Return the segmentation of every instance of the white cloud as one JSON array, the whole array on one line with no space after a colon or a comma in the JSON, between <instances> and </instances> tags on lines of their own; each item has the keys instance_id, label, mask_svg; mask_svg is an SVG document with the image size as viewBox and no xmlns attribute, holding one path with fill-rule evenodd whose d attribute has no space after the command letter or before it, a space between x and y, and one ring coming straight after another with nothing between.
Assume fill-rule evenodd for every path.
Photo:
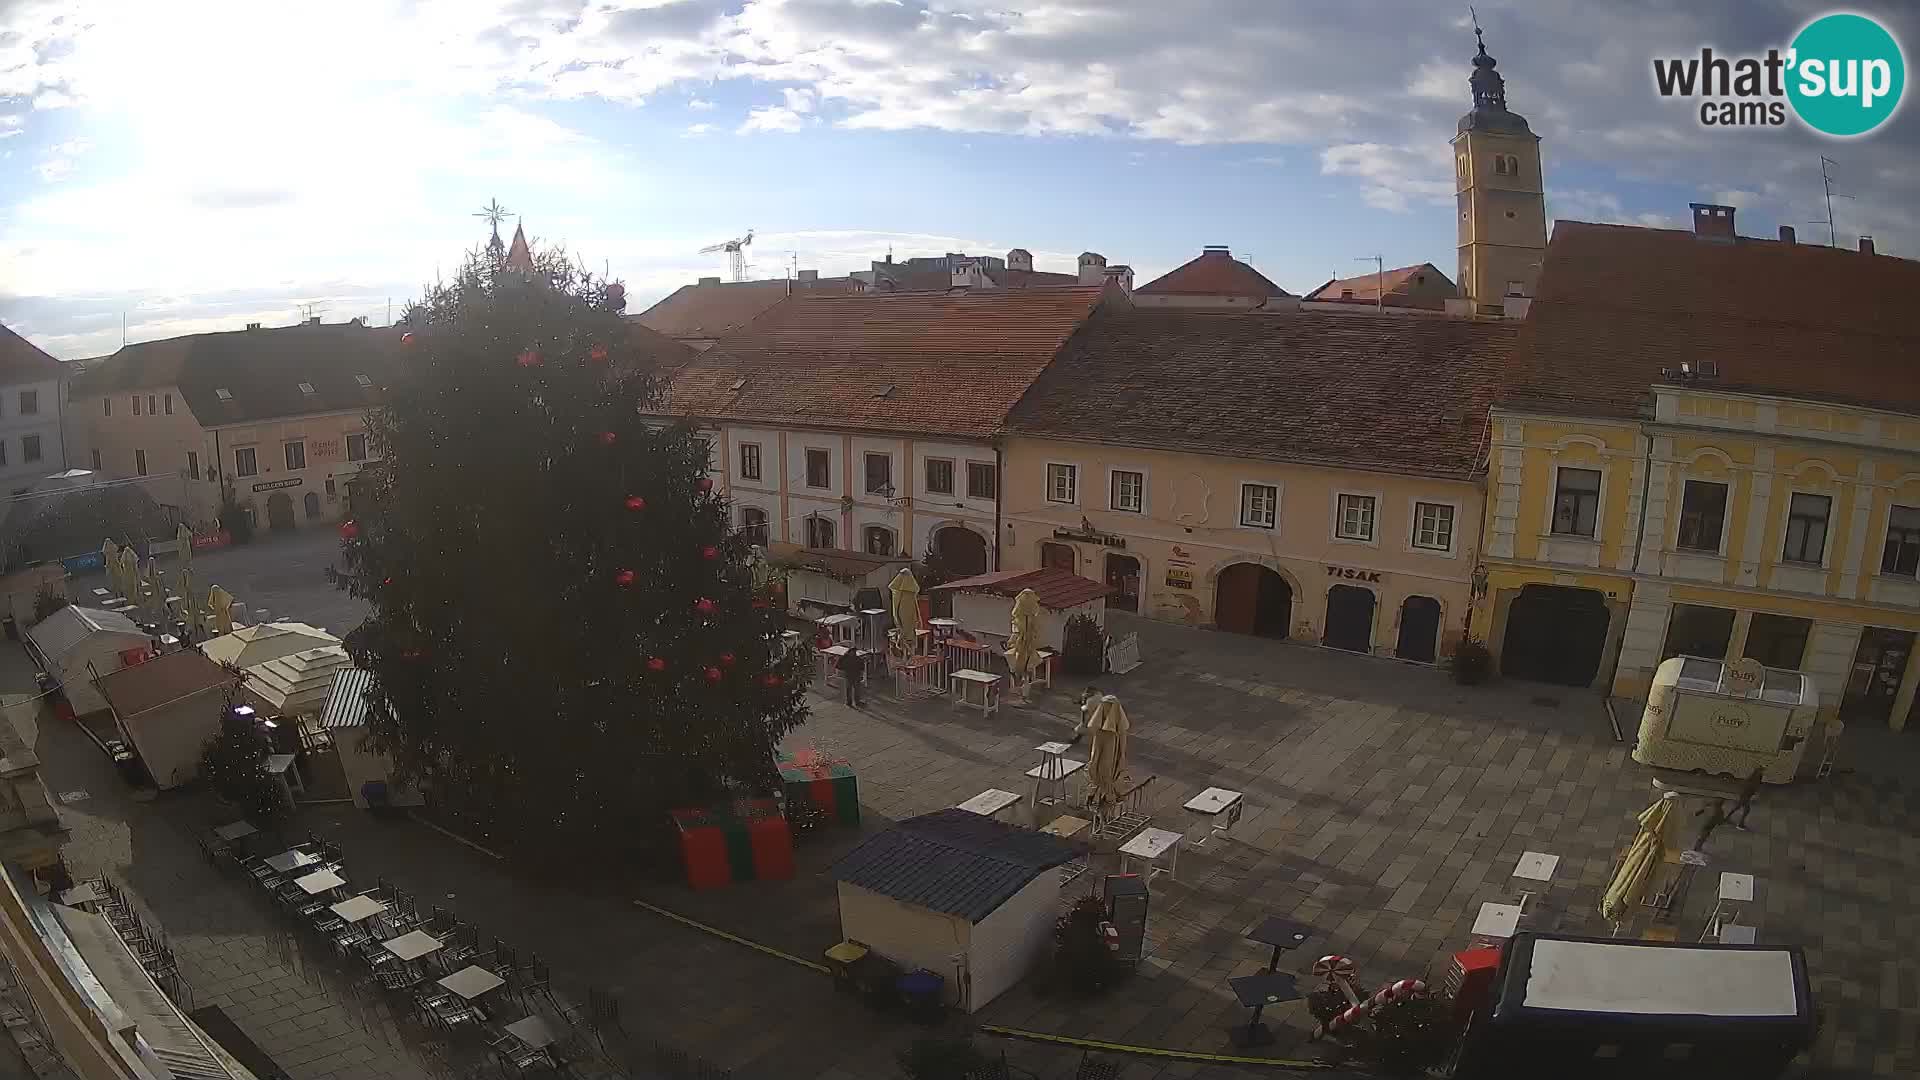
<instances>
[{"instance_id":1,"label":"white cloud","mask_svg":"<svg viewBox=\"0 0 1920 1080\"><path fill-rule=\"evenodd\" d=\"M1454 195L1450 153L1446 147L1389 146L1378 143L1353 143L1329 147L1321 152L1321 172L1326 175L1359 177L1362 182L1362 195L1367 205L1394 212L1407 212L1414 201L1437 205L1450 202Z\"/></svg>"},{"instance_id":2,"label":"white cloud","mask_svg":"<svg viewBox=\"0 0 1920 1080\"><path fill-rule=\"evenodd\" d=\"M705 111L713 109L716 106L712 102L702 99L696 97L691 99L687 103L687 108L694 111Z\"/></svg>"},{"instance_id":3,"label":"white cloud","mask_svg":"<svg viewBox=\"0 0 1920 1080\"><path fill-rule=\"evenodd\" d=\"M763 132L799 132L805 125L805 119L796 111L786 106L767 106L751 110L747 119L738 129L740 133Z\"/></svg>"},{"instance_id":4,"label":"white cloud","mask_svg":"<svg viewBox=\"0 0 1920 1080\"><path fill-rule=\"evenodd\" d=\"M716 130L716 126L709 123L696 123L686 127L683 132L684 137L699 137L711 133Z\"/></svg>"},{"instance_id":5,"label":"white cloud","mask_svg":"<svg viewBox=\"0 0 1920 1080\"><path fill-rule=\"evenodd\" d=\"M68 140L48 148L44 153L37 170L42 180L48 182L55 182L63 179L73 171L78 158L87 152L92 146L88 139L77 138Z\"/></svg>"}]
</instances>

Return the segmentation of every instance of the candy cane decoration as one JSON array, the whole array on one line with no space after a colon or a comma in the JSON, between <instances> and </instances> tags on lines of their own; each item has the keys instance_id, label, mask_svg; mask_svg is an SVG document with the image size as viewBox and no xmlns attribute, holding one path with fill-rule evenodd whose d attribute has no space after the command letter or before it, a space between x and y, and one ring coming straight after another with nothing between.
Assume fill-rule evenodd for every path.
<instances>
[{"instance_id":1,"label":"candy cane decoration","mask_svg":"<svg viewBox=\"0 0 1920 1080\"><path fill-rule=\"evenodd\" d=\"M1310 969L1313 975L1331 980L1335 977L1350 978L1355 975L1355 964L1350 958L1343 955L1329 954L1318 959Z\"/></svg>"},{"instance_id":2,"label":"candy cane decoration","mask_svg":"<svg viewBox=\"0 0 1920 1080\"><path fill-rule=\"evenodd\" d=\"M1370 1016L1381 1007L1423 995L1427 988L1423 981L1415 979L1402 979L1382 988L1373 997L1362 1003L1355 1004L1323 1024L1317 1025L1310 1037L1310 1041L1339 1030Z\"/></svg>"}]
</instances>

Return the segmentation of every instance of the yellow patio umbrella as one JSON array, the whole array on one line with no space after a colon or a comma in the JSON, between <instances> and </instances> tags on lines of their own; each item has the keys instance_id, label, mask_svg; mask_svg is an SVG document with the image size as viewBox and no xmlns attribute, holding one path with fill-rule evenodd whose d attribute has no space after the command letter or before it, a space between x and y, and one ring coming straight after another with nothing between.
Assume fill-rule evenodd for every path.
<instances>
[{"instance_id":1,"label":"yellow patio umbrella","mask_svg":"<svg viewBox=\"0 0 1920 1080\"><path fill-rule=\"evenodd\" d=\"M138 557L131 545L120 549L120 566L121 582L124 598L136 604L142 604L141 585L138 572Z\"/></svg>"},{"instance_id":2,"label":"yellow patio umbrella","mask_svg":"<svg viewBox=\"0 0 1920 1080\"><path fill-rule=\"evenodd\" d=\"M1030 676L1038 657L1041 605L1037 595L1032 589L1023 589L1015 598L1010 617L1010 633L1005 653L1016 681L1024 683Z\"/></svg>"},{"instance_id":3,"label":"yellow patio umbrella","mask_svg":"<svg viewBox=\"0 0 1920 1080\"><path fill-rule=\"evenodd\" d=\"M176 542L178 546L178 555L182 569L191 566L192 556L192 532L186 524L180 523L176 531Z\"/></svg>"},{"instance_id":4,"label":"yellow patio umbrella","mask_svg":"<svg viewBox=\"0 0 1920 1080\"><path fill-rule=\"evenodd\" d=\"M1672 801L1670 796L1657 801L1638 816L1639 831L1627 854L1615 872L1603 896L1600 908L1601 916L1610 922L1621 922L1642 899L1663 856L1665 847L1664 832Z\"/></svg>"},{"instance_id":5,"label":"yellow patio umbrella","mask_svg":"<svg viewBox=\"0 0 1920 1080\"><path fill-rule=\"evenodd\" d=\"M233 598L224 588L216 585L208 591L206 610L210 628L214 634L227 634L233 631L232 616Z\"/></svg>"},{"instance_id":6,"label":"yellow patio umbrella","mask_svg":"<svg viewBox=\"0 0 1920 1080\"><path fill-rule=\"evenodd\" d=\"M120 572L118 560L119 547L111 538L107 538L102 545L103 566L108 576L110 586L116 592L120 592Z\"/></svg>"},{"instance_id":7,"label":"yellow patio umbrella","mask_svg":"<svg viewBox=\"0 0 1920 1080\"><path fill-rule=\"evenodd\" d=\"M1126 771L1126 756L1130 722L1124 708L1116 697L1105 694L1094 709L1087 723L1091 742L1085 789L1087 802L1103 810L1118 804Z\"/></svg>"},{"instance_id":8,"label":"yellow patio umbrella","mask_svg":"<svg viewBox=\"0 0 1920 1080\"><path fill-rule=\"evenodd\" d=\"M890 582L889 589L891 600L890 611L894 627L892 634L896 652L903 656L910 655L914 650L919 623L919 599L920 589L917 580L908 568L903 567Z\"/></svg>"}]
</instances>

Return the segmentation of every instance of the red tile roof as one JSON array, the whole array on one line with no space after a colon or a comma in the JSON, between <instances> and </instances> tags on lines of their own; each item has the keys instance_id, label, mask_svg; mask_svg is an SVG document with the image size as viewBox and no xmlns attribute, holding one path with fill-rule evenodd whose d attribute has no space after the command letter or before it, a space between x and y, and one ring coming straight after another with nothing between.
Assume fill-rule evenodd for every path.
<instances>
[{"instance_id":1,"label":"red tile roof","mask_svg":"<svg viewBox=\"0 0 1920 1080\"><path fill-rule=\"evenodd\" d=\"M62 371L60 362L5 326L0 324L0 385L60 378Z\"/></svg>"},{"instance_id":2,"label":"red tile roof","mask_svg":"<svg viewBox=\"0 0 1920 1080\"><path fill-rule=\"evenodd\" d=\"M717 339L750 322L766 310L793 294L840 295L856 291L859 284L848 277L815 279L810 281L779 279L741 282L710 282L683 286L633 318L644 326L674 338Z\"/></svg>"},{"instance_id":3,"label":"red tile roof","mask_svg":"<svg viewBox=\"0 0 1920 1080\"><path fill-rule=\"evenodd\" d=\"M1445 298L1458 296L1457 289L1449 278L1429 262L1344 279L1332 279L1303 297L1303 301L1341 303L1374 304L1381 293L1385 292L1385 303L1378 306L1443 310Z\"/></svg>"},{"instance_id":4,"label":"red tile roof","mask_svg":"<svg viewBox=\"0 0 1920 1080\"><path fill-rule=\"evenodd\" d=\"M1512 322L1376 313L1363 309L1227 313L1144 308L1099 315L1034 384L1008 418L1008 430L1020 434L1146 448L1464 478L1477 472L1488 413L1519 330Z\"/></svg>"},{"instance_id":5,"label":"red tile roof","mask_svg":"<svg viewBox=\"0 0 1920 1080\"><path fill-rule=\"evenodd\" d=\"M693 359L670 381L667 411L712 419L987 439L1002 428L1007 412L1108 293L1101 287L888 294L836 297L798 296L772 309L748 327Z\"/></svg>"},{"instance_id":6,"label":"red tile roof","mask_svg":"<svg viewBox=\"0 0 1920 1080\"><path fill-rule=\"evenodd\" d=\"M943 591L980 592L1012 598L1025 589L1033 589L1042 606L1051 610L1064 610L1113 594L1116 589L1060 568L1046 567L1032 570L1007 570L961 579L930 588L928 592Z\"/></svg>"},{"instance_id":7,"label":"red tile roof","mask_svg":"<svg viewBox=\"0 0 1920 1080\"><path fill-rule=\"evenodd\" d=\"M1242 296L1264 299L1291 295L1249 265L1236 259L1224 248L1208 248L1200 256L1135 290L1145 294Z\"/></svg>"},{"instance_id":8,"label":"red tile roof","mask_svg":"<svg viewBox=\"0 0 1920 1080\"><path fill-rule=\"evenodd\" d=\"M1562 221L1554 227L1540 281L1516 351L1516 379L1502 402L1562 413L1637 416L1651 401L1651 386L1682 363L1714 362L1720 374L1699 386L1828 401L1920 414L1920 329L1907 306L1920 291L1920 262L1818 246L1755 239L1709 240L1688 232Z\"/></svg>"}]
</instances>

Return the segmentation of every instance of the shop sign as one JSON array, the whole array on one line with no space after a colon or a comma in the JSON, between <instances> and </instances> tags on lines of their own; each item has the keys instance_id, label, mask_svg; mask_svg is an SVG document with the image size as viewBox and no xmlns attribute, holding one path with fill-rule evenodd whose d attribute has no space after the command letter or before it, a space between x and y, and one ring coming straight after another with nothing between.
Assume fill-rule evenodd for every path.
<instances>
[{"instance_id":1,"label":"shop sign","mask_svg":"<svg viewBox=\"0 0 1920 1080\"><path fill-rule=\"evenodd\" d=\"M1165 583L1168 587L1186 590L1194 589L1192 570L1171 566L1166 570Z\"/></svg>"},{"instance_id":2,"label":"shop sign","mask_svg":"<svg viewBox=\"0 0 1920 1080\"><path fill-rule=\"evenodd\" d=\"M1382 572L1349 567L1327 565L1326 570L1329 577L1380 585L1383 576Z\"/></svg>"},{"instance_id":3,"label":"shop sign","mask_svg":"<svg viewBox=\"0 0 1920 1080\"><path fill-rule=\"evenodd\" d=\"M1127 545L1124 537L1114 535L1097 533L1090 528L1084 527L1078 530L1057 527L1052 534L1055 539L1081 542L1115 548L1125 549Z\"/></svg>"},{"instance_id":4,"label":"shop sign","mask_svg":"<svg viewBox=\"0 0 1920 1080\"><path fill-rule=\"evenodd\" d=\"M312 442L313 457L317 460L329 460L338 459L342 454L342 442L338 439L323 439Z\"/></svg>"},{"instance_id":5,"label":"shop sign","mask_svg":"<svg viewBox=\"0 0 1920 1080\"><path fill-rule=\"evenodd\" d=\"M194 536L190 544L194 550L202 550L225 547L231 543L231 534L226 529L210 534Z\"/></svg>"},{"instance_id":6,"label":"shop sign","mask_svg":"<svg viewBox=\"0 0 1920 1080\"><path fill-rule=\"evenodd\" d=\"M260 492L300 486L304 482L302 478L290 478L274 481L256 483L252 485L252 491Z\"/></svg>"}]
</instances>

